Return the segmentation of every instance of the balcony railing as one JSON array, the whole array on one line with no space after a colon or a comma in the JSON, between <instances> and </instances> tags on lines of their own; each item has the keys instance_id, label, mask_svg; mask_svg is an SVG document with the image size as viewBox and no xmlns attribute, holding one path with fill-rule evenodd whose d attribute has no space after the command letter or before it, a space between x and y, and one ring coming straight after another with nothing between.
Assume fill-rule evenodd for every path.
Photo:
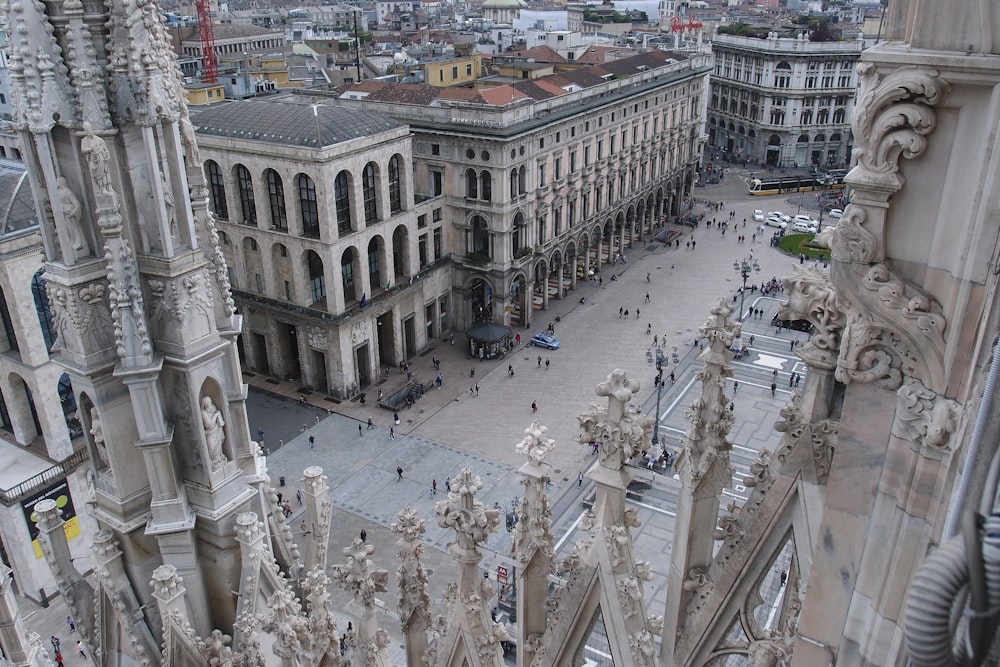
<instances>
[{"instance_id":1,"label":"balcony railing","mask_svg":"<svg viewBox=\"0 0 1000 667\"><path fill-rule=\"evenodd\" d=\"M54 481L64 478L83 463L89 459L89 455L86 449L81 449L59 463L9 489L0 489L0 502L7 506L11 506L19 502L33 493L49 485Z\"/></svg>"}]
</instances>

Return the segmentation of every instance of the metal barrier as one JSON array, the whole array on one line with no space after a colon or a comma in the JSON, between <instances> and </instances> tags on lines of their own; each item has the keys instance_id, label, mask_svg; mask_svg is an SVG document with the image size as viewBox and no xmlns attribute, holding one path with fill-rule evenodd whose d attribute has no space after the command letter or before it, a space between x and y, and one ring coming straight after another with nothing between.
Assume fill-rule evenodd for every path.
<instances>
[{"instance_id":1,"label":"metal barrier","mask_svg":"<svg viewBox=\"0 0 1000 667\"><path fill-rule=\"evenodd\" d=\"M81 449L59 463L9 489L0 489L0 502L7 506L11 506L38 490L48 485L52 482L63 478L89 459L89 455L86 449Z\"/></svg>"}]
</instances>

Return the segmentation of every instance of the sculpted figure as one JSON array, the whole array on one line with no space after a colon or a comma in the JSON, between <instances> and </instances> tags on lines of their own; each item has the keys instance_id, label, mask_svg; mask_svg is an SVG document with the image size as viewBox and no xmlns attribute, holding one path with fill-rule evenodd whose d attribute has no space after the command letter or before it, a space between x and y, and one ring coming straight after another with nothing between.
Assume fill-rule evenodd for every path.
<instances>
[{"instance_id":1,"label":"sculpted figure","mask_svg":"<svg viewBox=\"0 0 1000 667\"><path fill-rule=\"evenodd\" d=\"M65 230L72 248L78 256L86 254L88 249L80 226L81 204L79 200L70 188L65 177L58 177L57 182L57 187L61 209L65 223Z\"/></svg>"},{"instance_id":2,"label":"sculpted figure","mask_svg":"<svg viewBox=\"0 0 1000 667\"><path fill-rule=\"evenodd\" d=\"M83 128L86 134L81 141L81 152L86 155L91 176L100 194L112 194L113 190L110 169L111 156L105 141L94 133L91 125L85 121Z\"/></svg>"},{"instance_id":3,"label":"sculpted figure","mask_svg":"<svg viewBox=\"0 0 1000 667\"><path fill-rule=\"evenodd\" d=\"M226 457L223 451L225 436L224 428L225 424L221 413L215 405L211 397L206 396L201 399L202 417L203 427L208 448L210 460L214 468L226 461Z\"/></svg>"},{"instance_id":4,"label":"sculpted figure","mask_svg":"<svg viewBox=\"0 0 1000 667\"><path fill-rule=\"evenodd\" d=\"M109 457L102 424L98 413L95 407L91 407L90 411L91 427L90 431L100 460L102 469L110 469Z\"/></svg>"}]
</instances>

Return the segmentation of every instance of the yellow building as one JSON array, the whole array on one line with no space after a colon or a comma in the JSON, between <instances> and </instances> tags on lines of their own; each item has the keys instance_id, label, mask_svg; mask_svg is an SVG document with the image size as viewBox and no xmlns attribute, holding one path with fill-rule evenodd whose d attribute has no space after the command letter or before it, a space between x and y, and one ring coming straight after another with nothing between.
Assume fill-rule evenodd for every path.
<instances>
[{"instance_id":1,"label":"yellow building","mask_svg":"<svg viewBox=\"0 0 1000 667\"><path fill-rule=\"evenodd\" d=\"M196 83L185 86L186 95L188 104L192 106L202 106L217 103L225 100L225 86L221 83Z\"/></svg>"},{"instance_id":2,"label":"yellow building","mask_svg":"<svg viewBox=\"0 0 1000 667\"><path fill-rule=\"evenodd\" d=\"M420 67L424 70L425 82L429 85L437 87L444 87L457 85L472 84L482 73L481 54L474 54L470 56L450 58L421 63Z\"/></svg>"}]
</instances>

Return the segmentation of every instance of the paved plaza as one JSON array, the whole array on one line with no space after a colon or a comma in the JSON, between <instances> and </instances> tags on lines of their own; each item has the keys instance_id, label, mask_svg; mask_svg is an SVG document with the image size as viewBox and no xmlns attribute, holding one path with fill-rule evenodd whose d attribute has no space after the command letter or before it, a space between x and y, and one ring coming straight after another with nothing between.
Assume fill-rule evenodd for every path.
<instances>
[{"instance_id":1,"label":"paved plaza","mask_svg":"<svg viewBox=\"0 0 1000 667\"><path fill-rule=\"evenodd\" d=\"M427 383L436 376L430 357L441 358L442 389L431 388L412 408L401 412L391 440L392 414L370 400L333 403L314 393L299 403L298 386L245 374L252 388L248 404L251 434L263 429L271 478L293 502L292 525L299 540L311 539L298 528L302 519L293 499L306 466L319 465L327 475L335 510L329 562L342 561L341 551L363 528L375 548L374 561L390 572L389 590L380 597L387 607L382 623L395 640L389 651L394 664L405 664L398 621L394 618L396 547L388 526L402 507L412 505L427 522L425 561L431 572L431 598L440 605L445 585L455 578L455 566L445 549L451 535L436 524L433 504L444 497L446 480L469 466L485 483L479 499L508 513L523 489L517 470L524 461L514 450L532 419L547 427L557 446L548 460L553 466L553 526L560 555L572 549L589 484L578 486L577 479L594 461L590 448L578 444L578 414L600 401L593 390L614 368L623 368L642 385L632 404L646 414L656 413L654 334L668 362L664 367L666 381L660 396L660 435L669 448L677 448L686 426L684 410L699 393L697 332L720 297L731 301L742 281L732 263L752 254L761 268L747 282L756 284L789 274L798 262L769 246L770 228L752 244L752 209L796 211L780 198L751 198L733 177L723 187L696 191L697 198L727 201L725 210L707 213L707 220L728 218L732 209L737 229L682 228L680 247L668 249L656 241L626 252L627 262L603 267L604 288L585 283L534 316L530 328L520 330L523 341L552 322L563 348L553 352L523 346L495 362L468 358L461 338L439 341L411 361L411 369ZM805 341L804 333L777 332L769 324L780 302L757 292L746 294L745 308L763 308L764 317L745 321L743 339L756 338L750 354L732 364L739 387L732 399L736 419L731 434L735 479L727 493L741 502L748 494L741 481L760 448L776 443L773 425L790 392L789 376L806 370L791 349L792 341ZM679 483L671 470L636 468L636 473L654 478L652 490L630 504L637 508L643 525L634 530L637 558L651 562L654 577L645 590L650 612L661 615ZM65 606L57 599L48 609L27 610L26 626L45 638L56 633L66 641ZM483 568L492 571L508 557L511 538L502 525L489 541ZM387 392L405 379L392 372L381 387ZM338 592L333 601L343 609L348 595ZM404 469L403 480L397 480L396 466ZM619 316L619 309L629 309L629 319ZM748 238L742 245L735 238L743 232ZM365 426L371 416L375 429Z\"/></svg>"}]
</instances>

